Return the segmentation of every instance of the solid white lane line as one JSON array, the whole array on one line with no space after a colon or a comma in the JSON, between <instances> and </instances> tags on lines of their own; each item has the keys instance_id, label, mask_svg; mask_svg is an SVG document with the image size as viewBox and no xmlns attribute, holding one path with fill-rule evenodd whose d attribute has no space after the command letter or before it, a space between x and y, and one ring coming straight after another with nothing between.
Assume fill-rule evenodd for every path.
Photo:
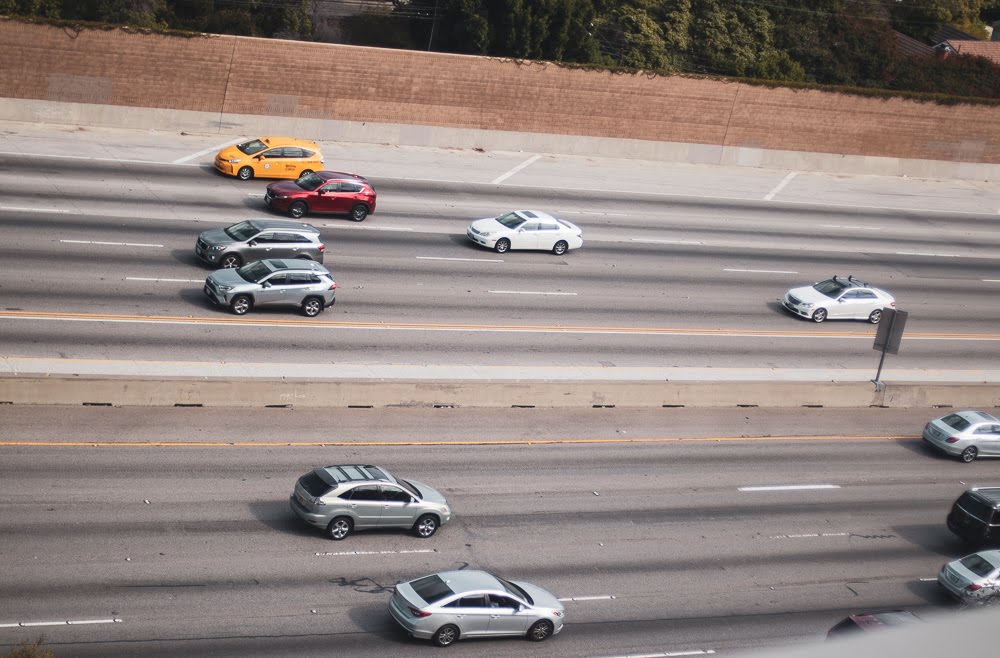
<instances>
[{"instance_id":1,"label":"solid white lane line","mask_svg":"<svg viewBox=\"0 0 1000 658\"><path fill-rule=\"evenodd\" d=\"M551 295L574 296L579 294L575 292L558 292L536 291L520 291L498 290L489 290L486 292L493 294L512 294L535 295Z\"/></svg>"},{"instance_id":2,"label":"solid white lane line","mask_svg":"<svg viewBox=\"0 0 1000 658\"><path fill-rule=\"evenodd\" d=\"M322 225L325 227L349 230L362 230L385 231L414 231L414 228L402 227L374 226L351 226L340 224L330 224L329 223Z\"/></svg>"},{"instance_id":3,"label":"solid white lane line","mask_svg":"<svg viewBox=\"0 0 1000 658\"><path fill-rule=\"evenodd\" d=\"M938 580L935 576L934 578L921 578L920 577L919 582L935 582Z\"/></svg>"},{"instance_id":4,"label":"solid white lane line","mask_svg":"<svg viewBox=\"0 0 1000 658\"><path fill-rule=\"evenodd\" d=\"M791 274L798 274L798 271L790 271L768 270L744 269L740 269L724 268L723 271L730 272L757 273Z\"/></svg>"},{"instance_id":5,"label":"solid white lane line","mask_svg":"<svg viewBox=\"0 0 1000 658\"><path fill-rule=\"evenodd\" d=\"M538 154L521 163L492 181L491 184L499 184L532 164L541 158L542 156Z\"/></svg>"},{"instance_id":6,"label":"solid white lane line","mask_svg":"<svg viewBox=\"0 0 1000 658\"><path fill-rule=\"evenodd\" d=\"M489 259L467 258L439 257L429 257L417 256L416 259L423 260L432 260L455 261L481 262L498 263L504 263L505 261L501 259Z\"/></svg>"},{"instance_id":7,"label":"solid white lane line","mask_svg":"<svg viewBox=\"0 0 1000 658\"><path fill-rule=\"evenodd\" d=\"M737 491L746 492L771 491L789 491L808 490L831 489L837 489L842 488L838 485L826 484L816 484L814 485L788 485L766 486L759 486L739 487Z\"/></svg>"},{"instance_id":8,"label":"solid white lane line","mask_svg":"<svg viewBox=\"0 0 1000 658\"><path fill-rule=\"evenodd\" d=\"M700 241L670 240L633 238L630 241L644 243L669 244L692 245L704 245L704 243Z\"/></svg>"},{"instance_id":9,"label":"solid white lane line","mask_svg":"<svg viewBox=\"0 0 1000 658\"><path fill-rule=\"evenodd\" d=\"M570 597L558 598L559 601L564 602L591 601L594 600L614 600L616 597L613 595L597 595L595 596L586 596Z\"/></svg>"},{"instance_id":10,"label":"solid white lane line","mask_svg":"<svg viewBox=\"0 0 1000 658\"><path fill-rule=\"evenodd\" d=\"M589 215L602 216L625 217L629 215L626 213L603 212L599 211L579 211L561 210L557 210L555 214L568 214Z\"/></svg>"},{"instance_id":11,"label":"solid white lane line","mask_svg":"<svg viewBox=\"0 0 1000 658\"><path fill-rule=\"evenodd\" d=\"M0 151L0 155L15 155L25 157L34 157L101 162L125 163L159 165L167 165L171 163L162 161L158 161L104 157L100 157L54 154L23 153ZM194 164L188 164L187 166L199 166Z\"/></svg>"},{"instance_id":12,"label":"solid white lane line","mask_svg":"<svg viewBox=\"0 0 1000 658\"><path fill-rule=\"evenodd\" d=\"M109 619L79 620L54 621L32 622L21 622L0 624L0 628L34 627L43 626L85 625L92 624L106 624L121 623L123 619L117 618Z\"/></svg>"},{"instance_id":13,"label":"solid white lane line","mask_svg":"<svg viewBox=\"0 0 1000 658\"><path fill-rule=\"evenodd\" d=\"M960 258L964 256L957 254L926 253L922 252L894 252L898 255L918 256L931 257Z\"/></svg>"},{"instance_id":14,"label":"solid white lane line","mask_svg":"<svg viewBox=\"0 0 1000 658\"><path fill-rule=\"evenodd\" d=\"M241 137L215 146L207 148L187 156L173 160L171 164L181 164L206 154L219 151L226 147L246 141L246 137Z\"/></svg>"},{"instance_id":15,"label":"solid white lane line","mask_svg":"<svg viewBox=\"0 0 1000 658\"><path fill-rule=\"evenodd\" d=\"M1000 279L982 279L983 282L1000 282Z\"/></svg>"},{"instance_id":16,"label":"solid white lane line","mask_svg":"<svg viewBox=\"0 0 1000 658\"><path fill-rule=\"evenodd\" d=\"M52 209L47 209L24 207L0 206L0 210L8 211L27 212L45 213L64 214L70 212L66 210Z\"/></svg>"},{"instance_id":17,"label":"solid white lane line","mask_svg":"<svg viewBox=\"0 0 1000 658\"><path fill-rule=\"evenodd\" d=\"M157 278L135 277L126 277L125 280L133 281L156 282L180 282L203 283L204 280L179 279L169 278Z\"/></svg>"},{"instance_id":18,"label":"solid white lane line","mask_svg":"<svg viewBox=\"0 0 1000 658\"><path fill-rule=\"evenodd\" d=\"M846 532L841 532L837 533L814 533L796 534L774 535L769 538L775 539L798 538L808 538L831 537L840 537L850 535Z\"/></svg>"},{"instance_id":19,"label":"solid white lane line","mask_svg":"<svg viewBox=\"0 0 1000 658\"><path fill-rule=\"evenodd\" d=\"M141 247L162 248L165 246L161 244L139 243L124 243L114 242L96 241L74 240L68 240L62 239L60 243L81 244L86 244L112 246L126 246Z\"/></svg>"},{"instance_id":20,"label":"solid white lane line","mask_svg":"<svg viewBox=\"0 0 1000 658\"><path fill-rule=\"evenodd\" d=\"M800 172L794 171L786 175L768 194L764 196L764 201L770 201Z\"/></svg>"},{"instance_id":21,"label":"solid white lane line","mask_svg":"<svg viewBox=\"0 0 1000 658\"><path fill-rule=\"evenodd\" d=\"M369 555L409 554L415 554L436 553L437 549L414 549L410 550L404 550L358 551L324 552L316 552L314 556L346 556Z\"/></svg>"},{"instance_id":22,"label":"solid white lane line","mask_svg":"<svg viewBox=\"0 0 1000 658\"><path fill-rule=\"evenodd\" d=\"M863 230L880 231L884 229L880 227L853 226L843 225L830 225L824 224L820 227L831 228L847 229L858 230Z\"/></svg>"},{"instance_id":23,"label":"solid white lane line","mask_svg":"<svg viewBox=\"0 0 1000 658\"><path fill-rule=\"evenodd\" d=\"M264 198L265 194L266 193L262 193L252 192L247 194L248 197L253 198Z\"/></svg>"}]
</instances>

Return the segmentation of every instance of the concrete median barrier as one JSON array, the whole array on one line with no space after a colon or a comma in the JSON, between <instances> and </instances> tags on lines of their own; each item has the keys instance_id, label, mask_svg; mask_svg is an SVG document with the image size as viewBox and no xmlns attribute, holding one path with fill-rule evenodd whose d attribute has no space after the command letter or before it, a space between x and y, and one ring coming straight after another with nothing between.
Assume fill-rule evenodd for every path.
<instances>
[{"instance_id":1,"label":"concrete median barrier","mask_svg":"<svg viewBox=\"0 0 1000 658\"><path fill-rule=\"evenodd\" d=\"M843 408L881 406L898 408L919 407L1000 407L1000 386L994 383L889 383L879 392L868 382L606 382L417 381L329 381L182 379L41 377L0 377L0 404L43 405L258 407L277 406L320 408L373 407L481 407L500 408L523 407L810 407Z\"/></svg>"}]
</instances>

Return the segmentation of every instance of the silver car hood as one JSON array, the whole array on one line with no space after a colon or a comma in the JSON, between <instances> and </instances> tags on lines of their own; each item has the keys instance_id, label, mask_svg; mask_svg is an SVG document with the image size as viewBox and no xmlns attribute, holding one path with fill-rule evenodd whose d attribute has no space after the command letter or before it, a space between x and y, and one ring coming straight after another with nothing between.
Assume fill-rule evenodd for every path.
<instances>
[{"instance_id":1,"label":"silver car hood","mask_svg":"<svg viewBox=\"0 0 1000 658\"><path fill-rule=\"evenodd\" d=\"M564 605L553 595L547 591L537 586L525 582L515 581L510 581L526 591L534 602L534 607L548 608L558 610L564 610Z\"/></svg>"},{"instance_id":2,"label":"silver car hood","mask_svg":"<svg viewBox=\"0 0 1000 658\"><path fill-rule=\"evenodd\" d=\"M414 480L405 480L415 487L420 493L424 501L445 505L447 504L445 497L435 489L421 482Z\"/></svg>"},{"instance_id":3,"label":"silver car hood","mask_svg":"<svg viewBox=\"0 0 1000 658\"><path fill-rule=\"evenodd\" d=\"M240 276L235 268L228 268L214 271L209 275L209 279L215 283L222 286L236 287L241 286L255 286L258 285L247 281Z\"/></svg>"},{"instance_id":4,"label":"silver car hood","mask_svg":"<svg viewBox=\"0 0 1000 658\"><path fill-rule=\"evenodd\" d=\"M230 244L237 242L232 238L222 229L215 228L204 231L199 235L200 239L210 245L216 245Z\"/></svg>"}]
</instances>

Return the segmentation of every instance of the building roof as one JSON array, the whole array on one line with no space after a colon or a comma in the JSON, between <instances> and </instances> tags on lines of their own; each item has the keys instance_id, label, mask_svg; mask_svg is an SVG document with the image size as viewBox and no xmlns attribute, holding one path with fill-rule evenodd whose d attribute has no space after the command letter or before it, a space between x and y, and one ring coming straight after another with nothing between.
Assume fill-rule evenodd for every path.
<instances>
[{"instance_id":1,"label":"building roof","mask_svg":"<svg viewBox=\"0 0 1000 658\"><path fill-rule=\"evenodd\" d=\"M918 40L908 36L898 31L894 31L897 42L897 48L900 53L906 56L928 56L934 53L934 48Z\"/></svg>"},{"instance_id":2,"label":"building roof","mask_svg":"<svg viewBox=\"0 0 1000 658\"><path fill-rule=\"evenodd\" d=\"M931 37L931 44L936 45L951 40L977 40L975 36L966 33L950 25L944 24Z\"/></svg>"},{"instance_id":3,"label":"building roof","mask_svg":"<svg viewBox=\"0 0 1000 658\"><path fill-rule=\"evenodd\" d=\"M984 57L1000 65L1000 41L960 40L954 39L950 39L945 42L951 49L953 53Z\"/></svg>"}]
</instances>

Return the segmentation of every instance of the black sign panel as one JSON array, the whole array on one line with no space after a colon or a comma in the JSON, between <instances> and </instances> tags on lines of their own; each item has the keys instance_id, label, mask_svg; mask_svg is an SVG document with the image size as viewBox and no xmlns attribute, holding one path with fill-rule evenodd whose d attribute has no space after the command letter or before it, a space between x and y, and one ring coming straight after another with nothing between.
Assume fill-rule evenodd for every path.
<instances>
[{"instance_id":1,"label":"black sign panel","mask_svg":"<svg viewBox=\"0 0 1000 658\"><path fill-rule=\"evenodd\" d=\"M877 351L884 351L893 354L898 354L900 344L908 313L904 311L900 311L885 307L877 331L873 348Z\"/></svg>"}]
</instances>

